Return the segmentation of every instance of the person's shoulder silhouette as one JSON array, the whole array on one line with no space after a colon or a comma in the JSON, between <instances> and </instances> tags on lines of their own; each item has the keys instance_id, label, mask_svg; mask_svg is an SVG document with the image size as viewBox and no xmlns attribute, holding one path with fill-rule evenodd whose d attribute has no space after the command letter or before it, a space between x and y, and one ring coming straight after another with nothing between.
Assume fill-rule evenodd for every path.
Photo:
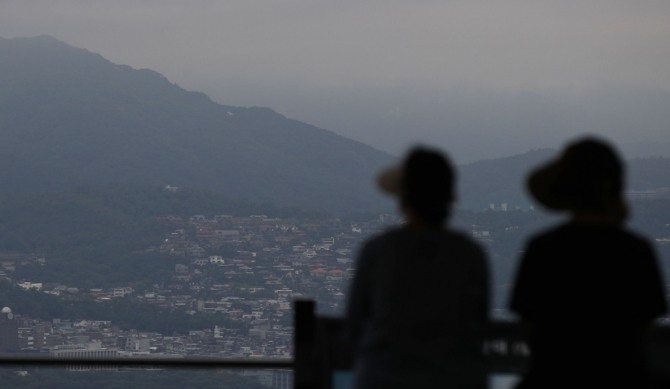
<instances>
[{"instance_id":1,"label":"person's shoulder silhouette","mask_svg":"<svg viewBox=\"0 0 670 389\"><path fill-rule=\"evenodd\" d=\"M356 273L350 292L347 310L347 328L356 348L356 383L358 388L425 388L439 386L459 388L486 387L481 351L482 331L488 316L489 295L488 266L484 253L471 239L444 227L454 200L454 170L445 156L438 151L421 147L410 151L402 164L385 170L378 178L378 185L386 192L396 197L406 222L402 225L367 241L360 252L356 266Z\"/></svg>"},{"instance_id":2,"label":"person's shoulder silhouette","mask_svg":"<svg viewBox=\"0 0 670 389\"><path fill-rule=\"evenodd\" d=\"M616 387L643 388L646 380L645 361L642 339L645 329L653 319L666 311L665 297L655 254L649 241L625 229L624 222L628 213L623 194L624 166L613 148L598 138L585 138L570 144L559 157L532 172L528 180L528 190L537 201L548 209L567 212L570 216L569 221L531 238L523 255L517 275L510 306L530 327L531 367L521 386L527 388L582 387Z\"/></svg>"}]
</instances>

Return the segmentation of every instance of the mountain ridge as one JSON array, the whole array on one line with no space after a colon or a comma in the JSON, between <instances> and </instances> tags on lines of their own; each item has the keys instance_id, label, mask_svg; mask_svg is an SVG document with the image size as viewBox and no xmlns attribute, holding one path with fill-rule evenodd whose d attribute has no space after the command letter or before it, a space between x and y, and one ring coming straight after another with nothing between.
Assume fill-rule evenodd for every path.
<instances>
[{"instance_id":1,"label":"mountain ridge","mask_svg":"<svg viewBox=\"0 0 670 389\"><path fill-rule=\"evenodd\" d=\"M184 186L225 192L230 196L321 210L357 210L381 207L383 202L372 186L370 176L394 158L369 146L296 120L289 119L267 108L226 106L214 102L203 93L187 91L155 72L115 64L87 50L74 48L53 38L41 36L37 38L18 38L0 41L0 114L1 154L6 162L13 161L13 169L0 170L0 177L9 187L48 190L84 183L119 183L128 182Z\"/></svg>"},{"instance_id":2,"label":"mountain ridge","mask_svg":"<svg viewBox=\"0 0 670 389\"><path fill-rule=\"evenodd\" d=\"M116 64L93 52L71 46L49 35L30 38L0 39L0 179L3 183L2 191L25 192L50 192L85 185L169 185L221 193L228 197L317 211L333 212L386 211L394 206L374 188L374 178L380 169L398 159L364 144L285 116L265 107L237 107L217 103L203 93L185 90L155 71ZM459 207L478 209L503 203L524 206L533 203L524 192L523 183L529 169L556 154L553 149L535 149L522 154L459 165ZM668 186L668 158L630 160L629 188L646 189Z\"/></svg>"}]
</instances>

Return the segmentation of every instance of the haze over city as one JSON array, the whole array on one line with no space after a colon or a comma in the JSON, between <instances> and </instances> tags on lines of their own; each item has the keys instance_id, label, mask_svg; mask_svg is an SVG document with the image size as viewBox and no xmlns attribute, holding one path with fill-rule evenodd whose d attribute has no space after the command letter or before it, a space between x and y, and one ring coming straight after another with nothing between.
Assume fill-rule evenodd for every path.
<instances>
[{"instance_id":1,"label":"haze over city","mask_svg":"<svg viewBox=\"0 0 670 389\"><path fill-rule=\"evenodd\" d=\"M98 53L116 63L155 70L186 89L203 91L219 103L237 106L267 106L287 116L324 128L396 155L415 142L432 143L451 151L458 163L510 155L541 147L559 148L571 136L587 132L606 135L621 145L628 156L664 154L669 142L667 127L670 98L670 4L663 1L508 1L500 2L480 1L458 2L342 1L335 3L307 1L115 1L10 1L0 3L0 37L9 38L49 34L72 45Z\"/></svg>"},{"instance_id":2,"label":"haze over city","mask_svg":"<svg viewBox=\"0 0 670 389\"><path fill-rule=\"evenodd\" d=\"M293 304L297 298L315 299L319 314L342 315L361 245L368 238L402 223L395 197L382 195L373 178L416 142L444 148L459 166L455 206L450 224L482 246L491 260L491 317L509 320L508 297L526 240L555 220L525 193L526 174L579 134L600 134L614 141L627 159L626 199L631 201L631 227L650 239L658 253L665 285L670 284L670 158L632 158L670 155L670 2L663 0L443 1L167 0L0 0L0 198L0 323L11 323L12 342L0 342L0 352L37 352L57 356L89 350L88 356L270 358L286 362L288 369L243 377L186 373L190 383L181 385L177 372L162 375L160 384L143 372L114 374L114 381L165 388L183 386L245 388L289 386L295 353ZM110 378L29 370L21 377L8 368L0 369L1 382L63 382L68 389L78 380L102 388ZM512 387L509 376L492 379L492 388ZM491 368L494 377L510 371ZM660 352L655 360L670 360Z\"/></svg>"}]
</instances>

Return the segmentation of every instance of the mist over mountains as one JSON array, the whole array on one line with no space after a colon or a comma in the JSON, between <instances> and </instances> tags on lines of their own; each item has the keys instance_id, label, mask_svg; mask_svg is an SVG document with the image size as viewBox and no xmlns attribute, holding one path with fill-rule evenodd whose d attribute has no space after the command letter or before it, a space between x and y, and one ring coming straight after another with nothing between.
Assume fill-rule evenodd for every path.
<instances>
[{"instance_id":1,"label":"mist over mountains","mask_svg":"<svg viewBox=\"0 0 670 389\"><path fill-rule=\"evenodd\" d=\"M586 133L604 136L615 141L627 158L658 156L670 157L670 93L660 89L606 85L579 92L559 94L548 92L508 92L471 88L432 89L428 87L379 86L374 88L338 87L328 88L301 88L284 85L257 86L249 85L218 86L212 84L194 86L218 101L238 101L243 104L252 103L271 107L284 114L336 132L394 154L401 154L407 146L417 141L428 141L448 150L459 164L472 163L483 159L502 158L540 148L559 148L569 139Z\"/></svg>"},{"instance_id":2,"label":"mist over mountains","mask_svg":"<svg viewBox=\"0 0 670 389\"><path fill-rule=\"evenodd\" d=\"M212 102L205 94L186 91L155 72L111 63L99 55L73 47L47 36L0 41L0 177L5 189L37 191L58 190L79 184L126 184L167 185L217 191L232 197L319 210L349 210L378 208L380 201L370 178L382 166L390 162L392 157L363 144L298 121L288 119L267 108L249 108L225 106Z\"/></svg>"},{"instance_id":3,"label":"mist over mountains","mask_svg":"<svg viewBox=\"0 0 670 389\"><path fill-rule=\"evenodd\" d=\"M31 38L0 39L0 177L3 192L52 192L80 186L172 186L218 193L231 198L327 212L375 211L392 209L392 202L382 198L374 186L374 177L381 168L393 162L395 157L359 142L296 120L289 119L268 108L227 106L217 103L204 94L185 90L154 71L115 64L92 52L70 46L49 36ZM445 104L444 116L453 111L452 124L472 136L479 136L482 149L492 144L502 147L509 138L528 151L509 157L483 160L459 166L460 206L472 209L481 209L491 203L526 206L531 202L523 192L523 180L528 170L555 153L553 149L537 149L548 140L521 136L521 132L503 131L494 139L478 132L477 125L492 126L495 112L482 113L479 120L467 121L478 114L453 104ZM631 188L651 189L670 185L669 163L666 158L631 161ZM555 121L544 124L557 129L570 120L586 125L619 122L618 116L613 114L611 122L587 121L564 106L553 113ZM424 115L406 115L398 111L394 122L389 121L388 132L378 137L393 138L398 126L410 128L425 126ZM537 113L529 116L527 126L539 125L546 102L528 97L528 111ZM662 95L655 105L646 104L651 116L658 115L663 101ZM369 106L371 115L383 101L359 106L361 113ZM447 149L453 154L475 152L466 148ZM556 132L554 148L564 134ZM513 125L509 122L496 123L504 129ZM482 112L494 105L482 104Z\"/></svg>"}]
</instances>

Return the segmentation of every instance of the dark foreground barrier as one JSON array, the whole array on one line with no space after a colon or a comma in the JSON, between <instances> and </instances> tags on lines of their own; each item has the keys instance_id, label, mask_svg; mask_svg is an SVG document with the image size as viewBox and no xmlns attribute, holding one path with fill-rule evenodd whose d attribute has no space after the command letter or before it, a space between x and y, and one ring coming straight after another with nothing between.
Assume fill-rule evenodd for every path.
<instances>
[{"instance_id":1,"label":"dark foreground barrier","mask_svg":"<svg viewBox=\"0 0 670 389\"><path fill-rule=\"evenodd\" d=\"M294 365L295 388L300 389L334 389L334 377L339 371L351 371L353 365L353 349L342 336L344 322L341 318L323 317L315 314L315 303L309 300L296 302L296 349ZM489 326L482 350L486 357L488 371L490 375L522 374L526 371L530 355L530 351L525 340L524 330L518 322L506 321L492 321ZM650 330L647 347L651 372L653 376L654 388L670 389L670 325L656 325ZM569 368L570 361L566 361L566 368Z\"/></svg>"},{"instance_id":2,"label":"dark foreground barrier","mask_svg":"<svg viewBox=\"0 0 670 389\"><path fill-rule=\"evenodd\" d=\"M351 371L353 364L353 349L342 336L344 322L341 318L325 317L316 315L316 303L311 300L295 301L295 314L294 359L244 359L238 360L215 358L77 358L58 359L51 357L39 357L17 354L0 354L0 366L23 367L37 366L52 367L63 367L84 366L101 369L151 369L156 368L239 369L286 369L294 371L294 388L299 389L333 389L334 376L339 372ZM487 360L489 374L521 374L526 370L530 352L525 342L521 326L514 322L493 321L489 327L489 331L482 348ZM660 387L669 387L664 384L670 382L670 327L657 325L650 332L648 349L652 371Z\"/></svg>"},{"instance_id":3,"label":"dark foreground barrier","mask_svg":"<svg viewBox=\"0 0 670 389\"><path fill-rule=\"evenodd\" d=\"M336 372L349 371L353 368L353 348L342 336L344 321L340 318L317 316L315 312L316 305L313 301L308 300L296 302L296 315L295 330L296 348L294 364L295 389L332 389ZM522 328L516 323L512 322L493 322L489 329L487 338L483 346L483 351L487 357L488 369L491 374L519 374L525 371L529 355L529 349L524 341Z\"/></svg>"}]
</instances>

